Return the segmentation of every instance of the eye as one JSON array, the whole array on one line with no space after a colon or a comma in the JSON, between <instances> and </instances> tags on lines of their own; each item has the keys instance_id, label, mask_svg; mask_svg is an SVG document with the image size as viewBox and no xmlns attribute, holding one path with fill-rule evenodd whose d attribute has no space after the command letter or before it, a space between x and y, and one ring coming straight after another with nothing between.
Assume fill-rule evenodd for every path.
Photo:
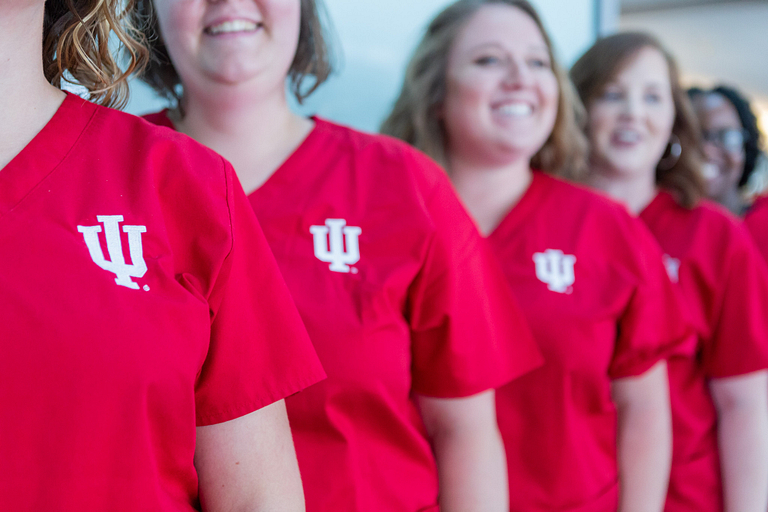
<instances>
[{"instance_id":1,"label":"eye","mask_svg":"<svg viewBox=\"0 0 768 512\"><path fill-rule=\"evenodd\" d=\"M660 94L655 92L649 92L645 94L645 101L649 103L655 103L653 104L659 103L663 100Z\"/></svg>"},{"instance_id":2,"label":"eye","mask_svg":"<svg viewBox=\"0 0 768 512\"><path fill-rule=\"evenodd\" d=\"M495 65L501 63L501 59L499 57L491 55L487 55L476 58L474 61L475 64L482 66L486 66Z\"/></svg>"},{"instance_id":3,"label":"eye","mask_svg":"<svg viewBox=\"0 0 768 512\"><path fill-rule=\"evenodd\" d=\"M541 58L533 58L528 60L528 65L533 68L538 68L547 69L551 68L551 64L550 64L549 60Z\"/></svg>"},{"instance_id":4,"label":"eye","mask_svg":"<svg viewBox=\"0 0 768 512\"><path fill-rule=\"evenodd\" d=\"M604 91L601 96L600 99L607 101L618 101L622 99L623 95L621 91L615 90L609 90Z\"/></svg>"}]
</instances>

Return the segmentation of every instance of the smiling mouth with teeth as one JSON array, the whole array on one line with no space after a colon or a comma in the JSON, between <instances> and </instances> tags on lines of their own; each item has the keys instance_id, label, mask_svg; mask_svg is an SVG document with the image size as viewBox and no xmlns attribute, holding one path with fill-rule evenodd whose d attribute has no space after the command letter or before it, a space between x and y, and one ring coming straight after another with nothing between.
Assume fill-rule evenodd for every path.
<instances>
[{"instance_id":1,"label":"smiling mouth with teeth","mask_svg":"<svg viewBox=\"0 0 768 512\"><path fill-rule=\"evenodd\" d=\"M226 21L206 28L204 32L209 35L216 35L241 32L255 32L262 24L246 20L232 20L230 21Z\"/></svg>"},{"instance_id":2,"label":"smiling mouth with teeth","mask_svg":"<svg viewBox=\"0 0 768 512\"><path fill-rule=\"evenodd\" d=\"M507 116L520 117L529 116L532 112L532 107L525 103L510 103L497 108L497 111L501 114Z\"/></svg>"}]
</instances>

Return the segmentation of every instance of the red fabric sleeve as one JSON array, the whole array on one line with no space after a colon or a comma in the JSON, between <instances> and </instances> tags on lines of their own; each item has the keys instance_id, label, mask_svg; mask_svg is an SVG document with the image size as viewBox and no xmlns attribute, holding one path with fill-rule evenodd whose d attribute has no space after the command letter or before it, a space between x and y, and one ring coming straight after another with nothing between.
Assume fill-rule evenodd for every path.
<instances>
[{"instance_id":1,"label":"red fabric sleeve","mask_svg":"<svg viewBox=\"0 0 768 512\"><path fill-rule=\"evenodd\" d=\"M685 311L680 291L671 281L664 265L662 252L652 235L641 221L633 219L632 228L636 245L636 267L639 271L637 285L625 311L619 320L617 341L614 355L609 368L609 376L613 379L638 376L650 369L661 360L675 356L692 356L696 347L697 339L689 318Z\"/></svg>"},{"instance_id":2,"label":"red fabric sleeve","mask_svg":"<svg viewBox=\"0 0 768 512\"><path fill-rule=\"evenodd\" d=\"M227 194L231 226L231 249L213 285L209 300L212 318L210 346L196 384L196 418L198 426L220 423L242 416L299 391L323 379L325 375L260 227L231 166L226 163Z\"/></svg>"},{"instance_id":3,"label":"red fabric sleeve","mask_svg":"<svg viewBox=\"0 0 768 512\"><path fill-rule=\"evenodd\" d=\"M768 261L768 197L760 197L755 202L745 217L744 224L752 236L758 249L764 258Z\"/></svg>"},{"instance_id":4,"label":"red fabric sleeve","mask_svg":"<svg viewBox=\"0 0 768 512\"><path fill-rule=\"evenodd\" d=\"M412 361L413 391L423 395L441 398L470 396L489 389L498 387L540 365L543 361L525 321L508 287L505 277L446 178L441 176L426 204L434 223L434 232L421 270L409 291L409 315L412 334Z\"/></svg>"},{"instance_id":5,"label":"red fabric sleeve","mask_svg":"<svg viewBox=\"0 0 768 512\"><path fill-rule=\"evenodd\" d=\"M715 378L736 376L768 368L768 275L768 268L746 229L741 224L733 224L732 236L729 241L730 257L726 263L728 268L722 270L726 278L724 283L718 284L722 289L722 295L719 299L720 305L713 331L711 340L704 344L703 357L703 365L708 375Z\"/></svg>"}]
</instances>

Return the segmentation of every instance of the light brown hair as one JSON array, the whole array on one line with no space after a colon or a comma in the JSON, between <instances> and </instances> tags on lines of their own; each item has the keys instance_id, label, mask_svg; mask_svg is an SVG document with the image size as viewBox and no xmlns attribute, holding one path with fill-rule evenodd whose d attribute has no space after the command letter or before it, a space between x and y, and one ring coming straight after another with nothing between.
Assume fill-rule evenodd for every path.
<instances>
[{"instance_id":1,"label":"light brown hair","mask_svg":"<svg viewBox=\"0 0 768 512\"><path fill-rule=\"evenodd\" d=\"M656 184L672 192L680 204L686 207L693 207L703 195L704 189L701 173L701 166L704 159L701 148L698 123L686 93L680 84L678 67L673 57L656 38L648 34L636 32L627 32L606 37L597 41L573 66L570 73L574 84L583 102L587 108L602 94L605 87L642 49L649 48L655 49L663 55L667 63L675 112L672 134L677 137L682 151L678 159L670 166L664 157L656 167Z\"/></svg>"},{"instance_id":2,"label":"light brown hair","mask_svg":"<svg viewBox=\"0 0 768 512\"><path fill-rule=\"evenodd\" d=\"M43 63L46 79L55 86L61 87L63 80L85 86L90 92L90 99L107 106L123 107L129 98L127 80L130 75L140 71L147 62L149 53L145 46L135 8L136 0L47 0L45 6L43 36ZM115 34L119 47L115 53L109 46L110 34ZM121 53L127 57L125 69L121 68L118 57Z\"/></svg>"},{"instance_id":3,"label":"light brown hair","mask_svg":"<svg viewBox=\"0 0 768 512\"><path fill-rule=\"evenodd\" d=\"M321 16L322 7L321 0L300 0L301 14L299 38L296 53L288 73L288 77L291 91L300 104L328 79L333 69L332 54ZM154 13L153 0L137 0L139 14L149 22L145 26L145 36L150 41L151 61L140 78L176 106L180 106L180 101L183 95L181 88L181 79L173 65L166 47L162 39L157 18ZM314 79L309 87L305 87L305 81L310 78Z\"/></svg>"},{"instance_id":4,"label":"light brown hair","mask_svg":"<svg viewBox=\"0 0 768 512\"><path fill-rule=\"evenodd\" d=\"M551 41L535 9L526 0L459 0L446 8L430 23L407 68L403 87L391 113L381 126L381 132L402 139L426 153L442 165L446 165L447 155L445 126L440 113L446 94L446 82L449 52L462 29L480 8L489 5L505 5L522 10L536 23L546 43L559 88L558 111L553 131L543 146L531 160L531 166L551 173L579 178L586 170L586 159L587 143L577 121L583 117L583 109L565 73L555 59Z\"/></svg>"}]
</instances>

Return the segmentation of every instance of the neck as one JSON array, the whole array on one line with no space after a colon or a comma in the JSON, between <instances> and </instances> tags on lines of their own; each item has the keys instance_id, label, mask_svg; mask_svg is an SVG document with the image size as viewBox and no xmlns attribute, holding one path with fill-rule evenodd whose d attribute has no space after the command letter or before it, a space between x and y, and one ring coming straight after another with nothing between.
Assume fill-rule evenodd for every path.
<instances>
[{"instance_id":1,"label":"neck","mask_svg":"<svg viewBox=\"0 0 768 512\"><path fill-rule=\"evenodd\" d=\"M243 86L226 86L218 85L199 92L185 90L184 107L186 117L175 122L178 129L218 152L232 163L247 194L262 185L269 177L301 143L312 129L312 122L293 113L288 106L285 90L281 88L265 95L250 92Z\"/></svg>"},{"instance_id":2,"label":"neck","mask_svg":"<svg viewBox=\"0 0 768 512\"><path fill-rule=\"evenodd\" d=\"M609 196L622 203L635 215L639 214L654 198L657 193L654 170L642 173L624 174L596 167L589 179L589 183L592 187L606 192Z\"/></svg>"},{"instance_id":3,"label":"neck","mask_svg":"<svg viewBox=\"0 0 768 512\"><path fill-rule=\"evenodd\" d=\"M458 193L482 234L487 235L491 233L520 199L528 188L532 179L532 172L528 159L520 158L504 165L492 164L485 164L462 158L456 154L449 157L448 166L449 174Z\"/></svg>"},{"instance_id":4,"label":"neck","mask_svg":"<svg viewBox=\"0 0 768 512\"><path fill-rule=\"evenodd\" d=\"M11 2L6 2L0 8L0 121L0 168L4 167L45 125L51 118L63 100L64 94L49 84L44 76L42 62L42 31L44 4L29 6L16 6Z\"/></svg>"},{"instance_id":5,"label":"neck","mask_svg":"<svg viewBox=\"0 0 768 512\"><path fill-rule=\"evenodd\" d=\"M736 216L742 216L745 205L741 195L736 188L729 188L726 192L718 201Z\"/></svg>"}]
</instances>

